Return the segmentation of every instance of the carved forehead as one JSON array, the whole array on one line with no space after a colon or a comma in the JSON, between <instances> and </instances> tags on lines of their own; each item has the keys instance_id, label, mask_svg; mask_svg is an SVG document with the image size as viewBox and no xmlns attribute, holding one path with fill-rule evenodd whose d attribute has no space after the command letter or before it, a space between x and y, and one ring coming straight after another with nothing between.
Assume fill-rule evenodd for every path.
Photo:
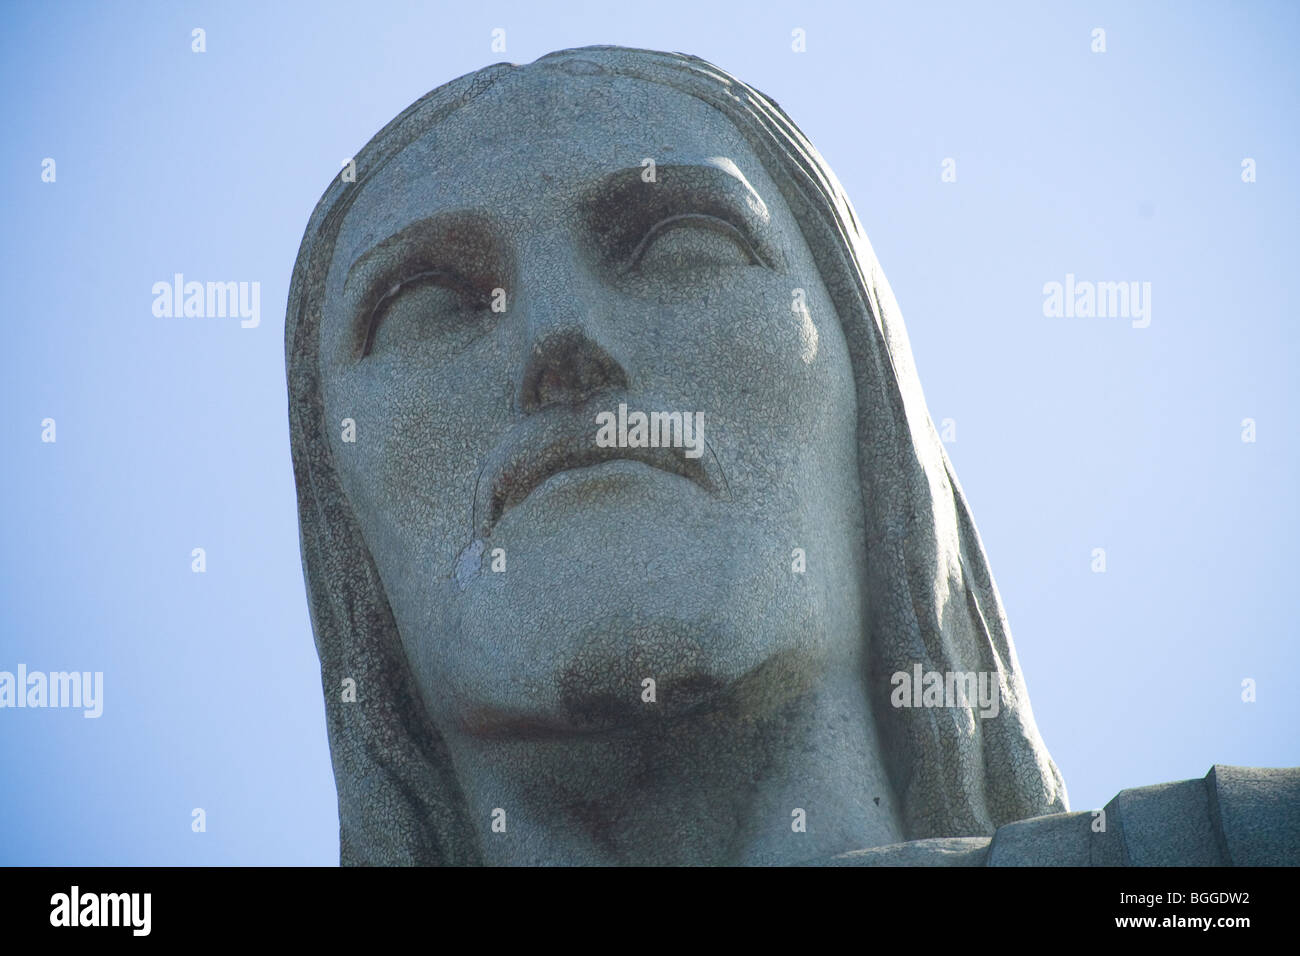
<instances>
[{"instance_id":1,"label":"carved forehead","mask_svg":"<svg viewBox=\"0 0 1300 956\"><path fill-rule=\"evenodd\" d=\"M345 218L334 248L333 265L346 267L370 246L414 220L444 209L475 207L492 209L503 215L535 213L547 205L558 208L606 171L638 164L647 157L658 163L702 163L719 156L728 158L769 204L780 197L743 137L722 112L695 97L659 83L608 74L576 75L551 64L533 64L517 68L440 123L417 136L363 185Z\"/></svg>"}]
</instances>

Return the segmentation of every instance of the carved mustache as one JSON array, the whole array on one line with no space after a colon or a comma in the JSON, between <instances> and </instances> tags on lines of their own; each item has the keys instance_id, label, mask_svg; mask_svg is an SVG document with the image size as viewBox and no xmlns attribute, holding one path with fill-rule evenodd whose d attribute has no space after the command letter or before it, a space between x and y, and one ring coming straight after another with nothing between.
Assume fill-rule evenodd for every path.
<instances>
[{"instance_id":1,"label":"carved mustache","mask_svg":"<svg viewBox=\"0 0 1300 956\"><path fill-rule=\"evenodd\" d=\"M562 471L592 466L614 460L633 460L688 479L712 495L727 485L711 447L705 442L708 454L689 459L684 447L598 447L596 414L616 409L620 402L632 404L626 394L607 392L577 406L553 407L534 414L511 430L485 461L475 487L472 522L476 537L487 537L503 514L523 500L546 479ZM646 412L665 410L662 406L643 403L633 406Z\"/></svg>"}]
</instances>

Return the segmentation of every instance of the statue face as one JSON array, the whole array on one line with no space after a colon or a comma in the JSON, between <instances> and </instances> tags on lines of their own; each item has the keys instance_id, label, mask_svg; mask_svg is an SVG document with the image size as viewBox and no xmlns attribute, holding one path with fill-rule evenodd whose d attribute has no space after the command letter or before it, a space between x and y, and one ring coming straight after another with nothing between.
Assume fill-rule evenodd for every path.
<instances>
[{"instance_id":1,"label":"statue face","mask_svg":"<svg viewBox=\"0 0 1300 956\"><path fill-rule=\"evenodd\" d=\"M326 285L320 357L326 415L338 472L379 572L425 704L445 735L551 734L618 727L721 707L765 710L809 688L830 668L860 668L863 652L863 508L857 468L855 391L847 350L833 307L792 213L743 138L715 108L664 86L535 66L516 70L364 180L340 230ZM656 681L657 708L642 703L644 679ZM818 573L797 574L795 548ZM638 434L638 414L678 413L649 421Z\"/></svg>"}]
</instances>

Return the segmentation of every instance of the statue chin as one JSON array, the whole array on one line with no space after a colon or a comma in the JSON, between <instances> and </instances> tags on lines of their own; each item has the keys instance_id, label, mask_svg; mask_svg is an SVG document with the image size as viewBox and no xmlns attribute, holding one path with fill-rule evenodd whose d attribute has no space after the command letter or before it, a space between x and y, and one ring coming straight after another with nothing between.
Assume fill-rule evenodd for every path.
<instances>
[{"instance_id":1,"label":"statue chin","mask_svg":"<svg viewBox=\"0 0 1300 956\"><path fill-rule=\"evenodd\" d=\"M770 708L808 684L807 676L826 658L824 618L807 588L792 586L791 575L773 574L788 534L775 536L757 524L730 520L723 531L697 509L600 503L552 525L557 513L553 499L544 513L509 515L485 544L479 572L466 586L456 585L429 643L407 649L420 663L422 691L433 712L468 733L501 732L508 728L572 732L638 727L715 710L752 711Z\"/></svg>"}]
</instances>

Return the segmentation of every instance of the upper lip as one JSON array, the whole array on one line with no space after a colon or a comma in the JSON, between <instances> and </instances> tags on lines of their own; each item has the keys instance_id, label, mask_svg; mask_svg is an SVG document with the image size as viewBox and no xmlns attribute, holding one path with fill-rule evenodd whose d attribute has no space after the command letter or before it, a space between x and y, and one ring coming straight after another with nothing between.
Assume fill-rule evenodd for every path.
<instances>
[{"instance_id":1,"label":"upper lip","mask_svg":"<svg viewBox=\"0 0 1300 956\"><path fill-rule=\"evenodd\" d=\"M711 493L716 492L722 478L710 448L698 458L687 458L682 447L599 447L595 444L597 412L616 410L620 402L628 403L629 410L648 412L667 410L658 404L635 403L626 396L610 397L608 393L578 406L554 406L535 414L513 429L486 459L476 485L473 506L473 527L477 537L486 537L505 512L523 500L547 478L562 471L591 466L613 460L634 460L693 481Z\"/></svg>"}]
</instances>

